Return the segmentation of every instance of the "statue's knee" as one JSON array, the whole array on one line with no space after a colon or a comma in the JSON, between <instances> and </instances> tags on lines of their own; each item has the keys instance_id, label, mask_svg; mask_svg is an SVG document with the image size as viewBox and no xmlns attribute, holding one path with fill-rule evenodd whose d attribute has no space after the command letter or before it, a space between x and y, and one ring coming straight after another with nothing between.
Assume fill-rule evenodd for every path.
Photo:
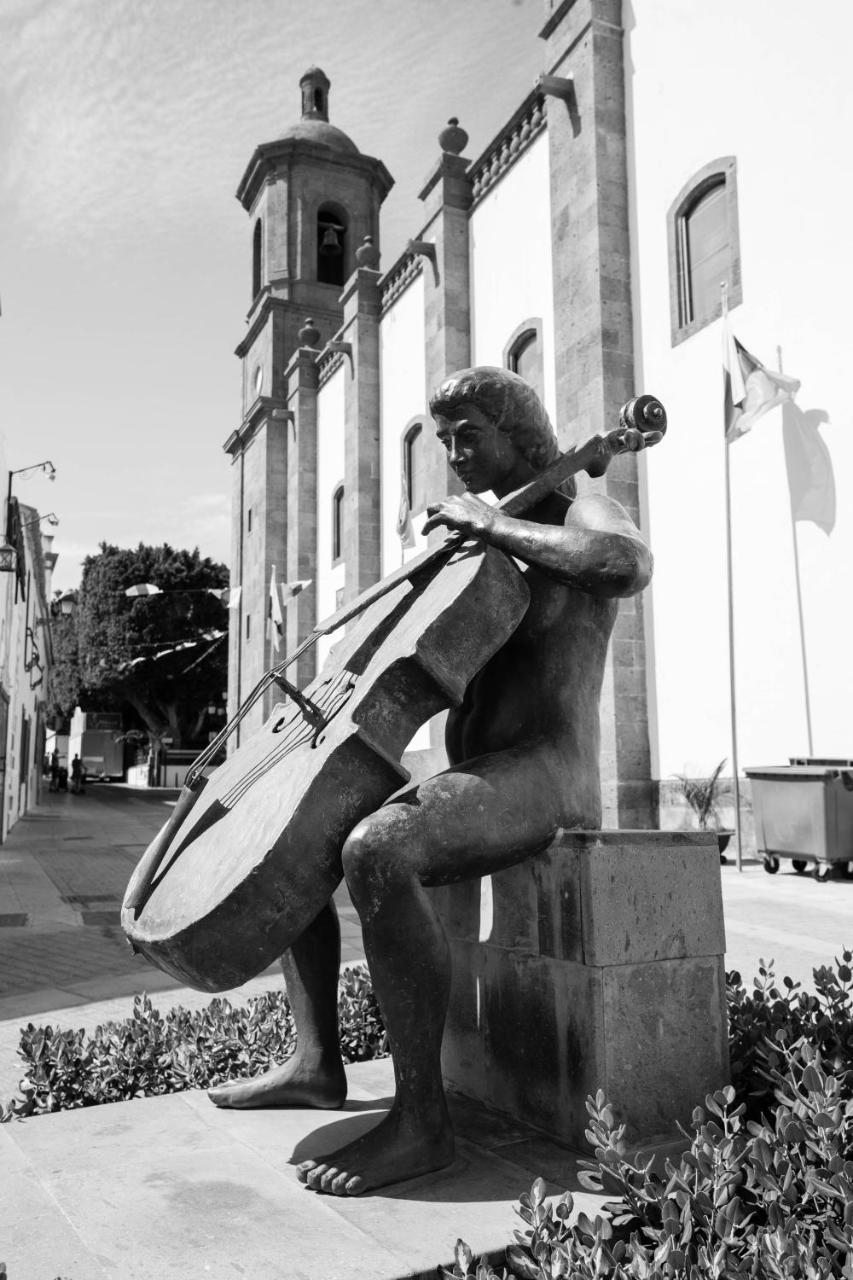
<instances>
[{"instance_id":1,"label":"statue's knee","mask_svg":"<svg viewBox=\"0 0 853 1280\"><path fill-rule=\"evenodd\" d=\"M393 856L384 831L374 815L359 823L349 835L342 849L342 863L347 884L354 899L366 893L374 893L378 886L387 881L390 871L393 867Z\"/></svg>"}]
</instances>

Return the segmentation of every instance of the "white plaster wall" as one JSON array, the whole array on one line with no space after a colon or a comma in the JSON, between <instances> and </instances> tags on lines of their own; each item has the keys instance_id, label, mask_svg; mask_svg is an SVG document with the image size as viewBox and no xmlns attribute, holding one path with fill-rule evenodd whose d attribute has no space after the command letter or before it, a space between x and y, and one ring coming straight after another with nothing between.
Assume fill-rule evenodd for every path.
<instances>
[{"instance_id":1,"label":"white plaster wall","mask_svg":"<svg viewBox=\"0 0 853 1280\"><path fill-rule=\"evenodd\" d=\"M530 317L541 317L546 408L553 421L556 401L555 376L550 197L547 132L543 131L479 204L470 217L472 332L472 364L503 365L503 350L517 326Z\"/></svg>"},{"instance_id":2,"label":"white plaster wall","mask_svg":"<svg viewBox=\"0 0 853 1280\"><path fill-rule=\"evenodd\" d=\"M830 0L812 15L792 0L722 0L714 6L685 5L679 0L626 0L625 19L637 389L657 393L669 408L670 434L646 461L649 533L656 561L650 612L656 669L658 741L653 744L659 776L708 768L731 752L726 591L721 350L720 322L671 348L666 214L682 187L703 164L723 155L737 156L743 304L730 313L734 333L755 356L773 368L781 345L785 371L801 379L800 407L827 409L832 423L822 430L834 463L838 503L837 525L829 538L813 524L798 523L815 756L853 753L853 679L849 676L850 565L853 560L853 441L848 374L853 263L849 248L849 165L843 157L843 140L853 132L853 99L846 87L853 12L843 0ZM794 574L794 557L781 425L778 408L731 448L739 760L742 766L785 762L808 749Z\"/></svg>"},{"instance_id":3,"label":"white plaster wall","mask_svg":"<svg viewBox=\"0 0 853 1280\"><path fill-rule=\"evenodd\" d=\"M381 497L382 565L383 576L417 554L426 546L426 540L419 532L425 518L422 513L413 519L416 546L403 551L396 529L401 493L402 436L413 418L421 417L425 433L431 430L426 400L424 322L424 288L422 274L417 276L383 317L380 326Z\"/></svg>"},{"instance_id":4,"label":"white plaster wall","mask_svg":"<svg viewBox=\"0 0 853 1280\"><path fill-rule=\"evenodd\" d=\"M348 366L343 362L319 390L317 400L318 464L317 484L318 488L317 621L321 621L335 611L337 592L343 589L345 582L344 563L332 565L332 496L336 487L344 478L345 422L345 376ZM318 664L323 664L337 636L321 637L318 643Z\"/></svg>"},{"instance_id":5,"label":"white plaster wall","mask_svg":"<svg viewBox=\"0 0 853 1280\"><path fill-rule=\"evenodd\" d=\"M424 512L414 516L412 522L415 546L403 549L396 530L401 494L402 435L415 416L422 418L425 433L432 429L426 398L423 274L418 274L382 319L380 327L381 487L382 570L383 576L419 554L427 546L427 539L419 533L425 519ZM407 749L411 751L428 748L430 744L429 723L416 732Z\"/></svg>"}]
</instances>

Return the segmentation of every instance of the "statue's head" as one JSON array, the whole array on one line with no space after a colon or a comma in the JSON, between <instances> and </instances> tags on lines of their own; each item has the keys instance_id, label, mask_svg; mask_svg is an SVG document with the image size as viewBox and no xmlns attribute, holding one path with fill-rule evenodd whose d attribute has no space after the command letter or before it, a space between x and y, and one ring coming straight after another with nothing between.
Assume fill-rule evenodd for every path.
<instances>
[{"instance_id":1,"label":"statue's head","mask_svg":"<svg viewBox=\"0 0 853 1280\"><path fill-rule=\"evenodd\" d=\"M506 433L519 453L538 472L556 460L560 452L555 432L537 394L527 382L515 373L499 367L479 366L456 372L444 380L431 396L429 406L431 415L454 420L465 405L475 405L501 431Z\"/></svg>"}]
</instances>

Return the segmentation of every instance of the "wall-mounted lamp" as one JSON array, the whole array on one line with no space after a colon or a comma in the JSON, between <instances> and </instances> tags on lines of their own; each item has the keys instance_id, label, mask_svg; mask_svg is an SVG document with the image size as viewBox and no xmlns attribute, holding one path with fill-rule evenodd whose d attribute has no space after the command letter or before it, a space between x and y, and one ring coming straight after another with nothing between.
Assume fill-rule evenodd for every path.
<instances>
[{"instance_id":1,"label":"wall-mounted lamp","mask_svg":"<svg viewBox=\"0 0 853 1280\"><path fill-rule=\"evenodd\" d=\"M6 529L7 541L11 541L10 532L12 487L13 476L23 474L38 470L45 472L49 480L55 480L56 470L51 460L43 460L42 462L25 467L11 470L8 473L7 503L6 514Z\"/></svg>"},{"instance_id":2,"label":"wall-mounted lamp","mask_svg":"<svg viewBox=\"0 0 853 1280\"><path fill-rule=\"evenodd\" d=\"M54 512L50 512L38 517L21 525L21 528L24 529L46 520L51 526L55 527L59 525L59 520Z\"/></svg>"},{"instance_id":3,"label":"wall-mounted lamp","mask_svg":"<svg viewBox=\"0 0 853 1280\"><path fill-rule=\"evenodd\" d=\"M15 549L9 543L4 541L0 546L0 573L14 573L16 570L17 557Z\"/></svg>"},{"instance_id":4,"label":"wall-mounted lamp","mask_svg":"<svg viewBox=\"0 0 853 1280\"><path fill-rule=\"evenodd\" d=\"M74 590L68 590L63 593L57 592L51 604L51 610L54 614L58 613L64 616L71 616L75 611L77 604L77 592Z\"/></svg>"}]
</instances>

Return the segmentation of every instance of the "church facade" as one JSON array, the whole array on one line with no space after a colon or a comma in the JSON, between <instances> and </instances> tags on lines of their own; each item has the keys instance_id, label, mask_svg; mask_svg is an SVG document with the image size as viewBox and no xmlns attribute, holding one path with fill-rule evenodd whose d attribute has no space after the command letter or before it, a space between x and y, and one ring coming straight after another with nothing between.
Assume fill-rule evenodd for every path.
<instances>
[{"instance_id":1,"label":"church facade","mask_svg":"<svg viewBox=\"0 0 853 1280\"><path fill-rule=\"evenodd\" d=\"M617 426L620 405L642 390L657 394L668 406L671 432L649 457L621 456L594 485L621 502L651 541L658 568L645 596L621 602L602 695L602 779L606 826L656 826L658 783L673 772L705 770L730 753L719 285L725 283L731 323L743 343L768 363L784 339L789 370L802 380L821 373L820 355L768 291L767 244L759 226L767 161L733 106L711 110L693 88L694 116L677 99L701 71L672 61L684 15L674 0L549 0L542 30L544 74L478 158L469 158L465 131L454 118L439 136L434 164L421 191L422 220L398 261L380 269L381 205L393 182L381 159L364 155L329 118L329 80L315 67L300 80L302 117L281 139L258 146L237 189L250 226L253 302L238 353L243 367L242 419L225 446L233 466L232 584L243 588L230 631L229 709L232 714L267 669L309 635L316 623L423 548L422 512L456 483L431 432L428 394L448 373L476 363L515 369L538 388L564 448ZM802 674L802 618L820 643L840 623L826 590L848 516L840 516L830 549L791 521L777 409L732 451L733 527L736 531L735 616L750 621L736 634L742 736L741 764L770 764L810 750L814 720L816 755L843 752L841 719L853 696L817 698L821 678ZM285 636L269 623L271 585L307 583L297 594L281 591ZM323 640L294 668L300 686L312 678L329 647ZM422 729L411 746L436 764L441 727ZM803 561L809 570L805 602L795 603L793 573ZM402 502L412 515L414 536L402 540L397 526ZM712 41L719 13L693 16ZM724 0L734 28L746 20L734 0ZM244 734L269 710L269 699L245 719ZM837 482L853 459L838 450Z\"/></svg>"}]
</instances>

